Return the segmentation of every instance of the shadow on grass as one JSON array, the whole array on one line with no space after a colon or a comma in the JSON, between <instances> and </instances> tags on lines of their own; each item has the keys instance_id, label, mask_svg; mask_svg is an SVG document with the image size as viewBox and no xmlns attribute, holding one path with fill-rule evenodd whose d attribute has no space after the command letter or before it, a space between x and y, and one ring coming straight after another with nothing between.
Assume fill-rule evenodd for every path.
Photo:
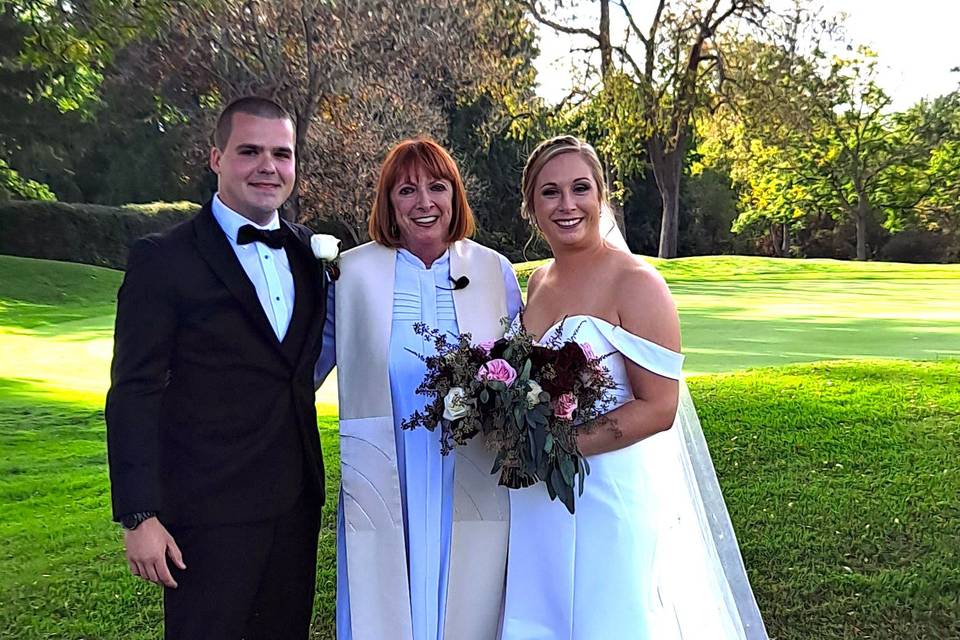
<instances>
[{"instance_id":1,"label":"shadow on grass","mask_svg":"<svg viewBox=\"0 0 960 640\"><path fill-rule=\"evenodd\" d=\"M105 305L74 307L20 303L7 299L0 301L0 327L17 332L46 335L55 335L69 328L72 323L101 322L106 321L112 332L114 305Z\"/></svg>"},{"instance_id":2,"label":"shadow on grass","mask_svg":"<svg viewBox=\"0 0 960 640\"><path fill-rule=\"evenodd\" d=\"M121 533L111 519L102 396L90 394L69 394L30 379L0 379L0 537L4 542L0 554L0 638L161 638L161 589L130 576L124 560ZM336 417L326 414L318 419L327 475L328 499L321 515L313 637L334 638L336 493L339 484L338 445Z\"/></svg>"},{"instance_id":3,"label":"shadow on grass","mask_svg":"<svg viewBox=\"0 0 960 640\"><path fill-rule=\"evenodd\" d=\"M94 317L112 315L118 287L122 278L122 272L103 268L61 262L6 256L0 256L0 327L31 329Z\"/></svg>"},{"instance_id":4,"label":"shadow on grass","mask_svg":"<svg viewBox=\"0 0 960 640\"><path fill-rule=\"evenodd\" d=\"M869 638L960 638L960 616L955 595L960 584L960 514L956 500L960 482L960 361L933 363L887 362L836 362L697 378L690 383L755 591L772 637L782 640ZM102 411L98 405L57 398L47 386L22 379L0 381L0 592L0 634L12 638L66 637L160 638L160 591L127 575L119 532L110 520ZM320 532L313 639L334 638L336 488L339 482L336 420L324 414L319 419L329 491Z\"/></svg>"},{"instance_id":5,"label":"shadow on grass","mask_svg":"<svg viewBox=\"0 0 960 640\"><path fill-rule=\"evenodd\" d=\"M960 354L960 332L947 322L914 318L878 318L847 316L822 317L758 318L742 317L746 309L733 305L711 305L681 310L681 323L687 358L685 369L689 375L696 375L820 360L889 358L893 359L936 360L955 358Z\"/></svg>"},{"instance_id":6,"label":"shadow on grass","mask_svg":"<svg viewBox=\"0 0 960 640\"><path fill-rule=\"evenodd\" d=\"M50 385L47 381L28 378L0 378L0 407L6 411L10 405L18 405L22 407L44 406L47 410L59 409L72 414L82 410L97 412L102 421L102 410L105 399L105 394L81 390L65 389Z\"/></svg>"}]
</instances>

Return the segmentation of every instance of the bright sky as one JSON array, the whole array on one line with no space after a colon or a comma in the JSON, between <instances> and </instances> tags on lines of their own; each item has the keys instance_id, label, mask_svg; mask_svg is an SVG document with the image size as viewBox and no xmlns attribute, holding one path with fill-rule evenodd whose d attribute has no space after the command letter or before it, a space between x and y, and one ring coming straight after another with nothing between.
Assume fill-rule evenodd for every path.
<instances>
[{"instance_id":1,"label":"bright sky","mask_svg":"<svg viewBox=\"0 0 960 640\"><path fill-rule=\"evenodd\" d=\"M877 52L882 69L881 82L894 99L894 108L901 109L907 107L924 97L935 97L956 89L960 81L960 73L951 73L949 69L960 66L960 55L954 39L960 23L960 0L825 0L828 10L838 13L842 11L848 14L846 25L849 38L854 42L868 45ZM541 54L536 63L540 78L539 94L551 102L557 102L569 92L570 43L578 40L565 34L559 36L548 27L540 27L540 44ZM631 9L642 29L646 23L640 20L654 5L654 0L631 0ZM593 4L585 1L579 13L588 14L587 8ZM617 15L620 11L613 6L610 13ZM595 24L585 25L594 28L598 18L593 18Z\"/></svg>"}]
</instances>

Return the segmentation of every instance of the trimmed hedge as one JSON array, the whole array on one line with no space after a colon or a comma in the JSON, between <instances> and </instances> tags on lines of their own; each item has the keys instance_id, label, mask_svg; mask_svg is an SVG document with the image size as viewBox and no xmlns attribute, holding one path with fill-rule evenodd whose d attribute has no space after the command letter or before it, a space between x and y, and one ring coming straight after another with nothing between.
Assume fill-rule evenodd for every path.
<instances>
[{"instance_id":1,"label":"trimmed hedge","mask_svg":"<svg viewBox=\"0 0 960 640\"><path fill-rule=\"evenodd\" d=\"M945 263L956 262L960 253L960 239L947 233L922 230L907 230L896 234L879 250L879 259L886 261L914 263Z\"/></svg>"},{"instance_id":2,"label":"trimmed hedge","mask_svg":"<svg viewBox=\"0 0 960 640\"><path fill-rule=\"evenodd\" d=\"M189 218L201 209L199 204L187 202L128 205L122 207L54 202L12 200L0 203L0 254L73 262L122 269L125 265L129 248L135 240L145 235L161 231Z\"/></svg>"},{"instance_id":3,"label":"trimmed hedge","mask_svg":"<svg viewBox=\"0 0 960 640\"><path fill-rule=\"evenodd\" d=\"M147 204L132 204L119 207L88 204L11 200L4 202L0 201L0 254L80 263L119 269L125 268L129 247L140 237L162 231L195 215L201 206L191 202L162 202ZM342 240L341 249L351 248L350 236L342 226L332 221L311 220L308 225L316 231L335 235Z\"/></svg>"}]
</instances>

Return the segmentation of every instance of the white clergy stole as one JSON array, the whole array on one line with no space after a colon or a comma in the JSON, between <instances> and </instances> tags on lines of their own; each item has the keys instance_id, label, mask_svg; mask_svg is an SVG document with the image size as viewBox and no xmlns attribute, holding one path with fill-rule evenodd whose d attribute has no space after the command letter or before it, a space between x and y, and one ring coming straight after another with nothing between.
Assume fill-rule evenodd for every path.
<instances>
[{"instance_id":1,"label":"white clergy stole","mask_svg":"<svg viewBox=\"0 0 960 640\"><path fill-rule=\"evenodd\" d=\"M355 640L412 640L410 600L399 474L387 358L391 335L396 259L396 250L370 242L342 254L341 273L335 289L336 344L339 396L341 475L350 597L352 635ZM486 450L480 438L474 438L468 446L456 448L453 526L444 630L444 640L494 640L498 635L504 587L509 521L509 499L506 489L497 485L497 477L491 474L494 454ZM505 287L498 254L469 240L454 243L450 249L450 273L453 280L466 275L470 284L452 293L460 333L470 333L474 342L497 339L504 334L501 319L507 315ZM411 391L421 381L410 381Z\"/></svg>"}]
</instances>

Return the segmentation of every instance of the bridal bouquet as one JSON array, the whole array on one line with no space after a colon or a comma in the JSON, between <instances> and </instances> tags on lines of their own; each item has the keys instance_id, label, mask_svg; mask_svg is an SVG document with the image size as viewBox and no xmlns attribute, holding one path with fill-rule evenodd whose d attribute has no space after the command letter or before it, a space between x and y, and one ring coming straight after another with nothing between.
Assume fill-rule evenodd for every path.
<instances>
[{"instance_id":1,"label":"bridal bouquet","mask_svg":"<svg viewBox=\"0 0 960 640\"><path fill-rule=\"evenodd\" d=\"M545 483L551 499L560 499L570 512L574 513L574 489L579 484L580 495L589 468L576 443L576 425L603 418L616 383L588 345L575 342L576 334L563 341L561 324L543 345L536 343L532 335L521 329L495 341L473 344L469 333L453 337L419 323L414 331L434 343L436 354L423 358L428 371L416 392L432 398L423 411L417 411L401 423L403 428L441 429L441 451L445 455L479 434L497 455L491 473L500 473L499 483L510 488L527 487L541 480Z\"/></svg>"}]
</instances>

